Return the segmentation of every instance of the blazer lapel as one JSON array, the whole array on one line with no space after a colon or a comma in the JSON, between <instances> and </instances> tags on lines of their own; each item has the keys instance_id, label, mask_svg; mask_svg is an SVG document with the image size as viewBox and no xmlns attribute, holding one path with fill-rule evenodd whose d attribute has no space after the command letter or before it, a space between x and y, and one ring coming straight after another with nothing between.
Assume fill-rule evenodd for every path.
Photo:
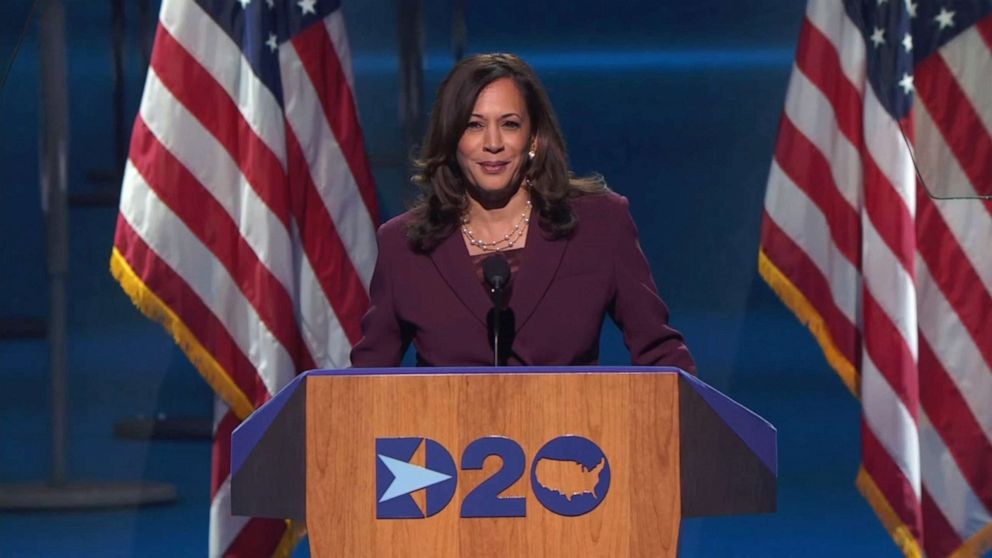
<instances>
[{"instance_id":1,"label":"blazer lapel","mask_svg":"<svg viewBox=\"0 0 992 558\"><path fill-rule=\"evenodd\" d=\"M549 240L545 238L543 232L537 224L537 220L532 218L518 275L513 281L513 290L509 307L513 310L516 323L516 330L520 331L534 311L548 289L558 269L568 243L568 239Z\"/></svg>"},{"instance_id":2,"label":"blazer lapel","mask_svg":"<svg viewBox=\"0 0 992 558\"><path fill-rule=\"evenodd\" d=\"M487 313L492 306L476 274L461 235L457 233L457 228L456 232L450 235L431 252L431 258L440 274L454 293L476 319L485 325Z\"/></svg>"}]
</instances>

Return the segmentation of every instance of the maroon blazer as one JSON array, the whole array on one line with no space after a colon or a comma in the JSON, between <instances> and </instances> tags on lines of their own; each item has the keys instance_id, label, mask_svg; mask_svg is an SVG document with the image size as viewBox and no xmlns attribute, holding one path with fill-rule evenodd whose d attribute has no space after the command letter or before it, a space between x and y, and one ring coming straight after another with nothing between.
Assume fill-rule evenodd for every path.
<instances>
[{"instance_id":1,"label":"maroon blazer","mask_svg":"<svg viewBox=\"0 0 992 558\"><path fill-rule=\"evenodd\" d=\"M625 198L613 193L583 195L570 201L579 222L571 238L549 241L538 226L530 227L519 270L514 278L510 303L516 326L508 365L597 365L603 316L609 314L622 331L634 365L672 365L694 373L696 368L680 333L668 325L668 309L659 296ZM353 367L397 367L411 340L415 345L419 364L431 366L491 366L493 357L485 318L493 306L481 283L460 234L451 234L429 254L418 254L410 248L406 230L410 214L403 214L384 224L378 231L379 254L371 284L371 305L362 322L363 338L350 353Z\"/></svg>"}]
</instances>

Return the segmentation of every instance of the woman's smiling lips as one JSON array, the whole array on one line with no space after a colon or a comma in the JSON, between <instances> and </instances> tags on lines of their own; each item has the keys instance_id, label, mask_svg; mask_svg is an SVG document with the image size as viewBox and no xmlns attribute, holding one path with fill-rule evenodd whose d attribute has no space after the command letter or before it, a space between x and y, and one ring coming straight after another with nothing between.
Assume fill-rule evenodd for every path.
<instances>
[{"instance_id":1,"label":"woman's smiling lips","mask_svg":"<svg viewBox=\"0 0 992 558\"><path fill-rule=\"evenodd\" d=\"M488 174L499 174L510 163L507 161L482 161L478 163L484 172Z\"/></svg>"}]
</instances>

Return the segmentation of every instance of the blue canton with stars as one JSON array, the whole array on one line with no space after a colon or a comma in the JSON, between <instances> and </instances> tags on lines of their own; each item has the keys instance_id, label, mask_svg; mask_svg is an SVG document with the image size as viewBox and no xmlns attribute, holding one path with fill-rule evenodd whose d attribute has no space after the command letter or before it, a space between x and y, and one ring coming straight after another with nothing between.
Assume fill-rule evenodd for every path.
<instances>
[{"instance_id":1,"label":"blue canton with stars","mask_svg":"<svg viewBox=\"0 0 992 558\"><path fill-rule=\"evenodd\" d=\"M992 11L992 0L844 0L847 14L858 27L865 39L866 45L868 79L882 105L897 120L905 117L911 108L914 89L913 78L915 66L957 35L972 26Z\"/></svg>"},{"instance_id":2,"label":"blue canton with stars","mask_svg":"<svg viewBox=\"0 0 992 558\"><path fill-rule=\"evenodd\" d=\"M340 0L196 0L197 4L213 19L240 48L254 72L273 94L281 105L283 101L277 46L289 40L309 26L321 21L340 7Z\"/></svg>"}]
</instances>

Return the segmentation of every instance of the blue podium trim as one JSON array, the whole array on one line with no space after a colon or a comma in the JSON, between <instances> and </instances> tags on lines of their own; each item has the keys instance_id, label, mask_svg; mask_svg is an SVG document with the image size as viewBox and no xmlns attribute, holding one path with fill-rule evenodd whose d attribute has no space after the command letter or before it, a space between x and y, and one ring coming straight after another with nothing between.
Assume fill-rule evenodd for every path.
<instances>
[{"instance_id":1,"label":"blue podium trim","mask_svg":"<svg viewBox=\"0 0 992 558\"><path fill-rule=\"evenodd\" d=\"M296 377L273 397L259 408L240 424L232 433L231 458L231 473L232 477L240 468L275 420L291 397L302 384L310 373L307 372Z\"/></svg>"},{"instance_id":2,"label":"blue podium trim","mask_svg":"<svg viewBox=\"0 0 992 558\"><path fill-rule=\"evenodd\" d=\"M688 383L709 405L753 452L776 477L778 476L777 459L777 430L773 425L755 413L693 376L683 372L683 377Z\"/></svg>"},{"instance_id":3,"label":"blue podium trim","mask_svg":"<svg viewBox=\"0 0 992 558\"><path fill-rule=\"evenodd\" d=\"M408 376L487 374L638 374L679 374L721 417L726 423L752 450L774 475L778 474L776 429L767 421L690 374L676 367L587 367L584 372L577 372L575 367L546 366L542 367L464 367L436 368L355 368L340 370L310 370L298 376L236 428L232 436L231 475L237 472L299 386L310 376L375 376L379 375Z\"/></svg>"},{"instance_id":4,"label":"blue podium trim","mask_svg":"<svg viewBox=\"0 0 992 558\"><path fill-rule=\"evenodd\" d=\"M339 370L312 370L303 374L317 376L331 375L338 376L360 376L381 375L414 376L484 374L589 374L616 373L676 373L690 377L692 376L676 367L653 367L641 366L619 367L600 367L538 366L501 367L439 367L435 368L421 367L373 368L354 368Z\"/></svg>"}]
</instances>

